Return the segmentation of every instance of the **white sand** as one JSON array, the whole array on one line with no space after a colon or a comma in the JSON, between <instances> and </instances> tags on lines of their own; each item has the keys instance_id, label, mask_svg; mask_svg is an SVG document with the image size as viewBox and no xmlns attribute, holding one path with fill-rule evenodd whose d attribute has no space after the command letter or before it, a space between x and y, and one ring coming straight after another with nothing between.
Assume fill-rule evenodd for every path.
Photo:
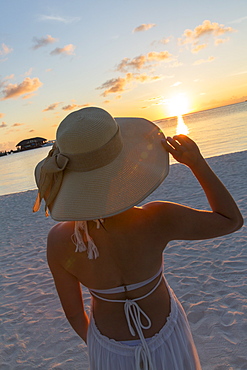
<instances>
[{"instance_id":1,"label":"white sand","mask_svg":"<svg viewBox=\"0 0 247 370\"><path fill-rule=\"evenodd\" d=\"M0 313L1 327L1 340L0 363L1 370L56 369L66 370L87 369L87 357L85 345L69 326L62 311L46 261L46 236L49 229L55 222L44 217L43 213L32 214L32 205L36 192L30 191L22 193L0 196L1 249L1 309ZM247 244L246 225L240 231L220 238L197 242L177 241L169 244L165 253L165 267L167 279L181 301L188 315L194 338L204 370L232 370L247 369L247 286L246 282ZM199 186L186 167L176 164L171 166L170 175L148 200L160 199L173 201L199 208L208 208L205 197ZM246 219L247 215L246 175L247 171L247 151L239 153L230 154L208 159L209 163L233 195ZM89 294L85 291L86 300L89 305Z\"/></svg>"}]
</instances>

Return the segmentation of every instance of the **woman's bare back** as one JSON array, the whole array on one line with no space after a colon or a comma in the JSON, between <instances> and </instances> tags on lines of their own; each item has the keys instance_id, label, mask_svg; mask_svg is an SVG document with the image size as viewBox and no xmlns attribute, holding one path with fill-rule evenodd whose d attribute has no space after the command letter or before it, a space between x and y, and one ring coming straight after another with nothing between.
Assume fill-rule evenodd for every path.
<instances>
[{"instance_id":1,"label":"woman's bare back","mask_svg":"<svg viewBox=\"0 0 247 370\"><path fill-rule=\"evenodd\" d=\"M100 257L95 260L89 260L86 253L75 253L75 246L71 239L74 229L74 222L59 223L53 230L54 237L60 239L60 252L58 258L63 268L85 286L94 289L107 289L123 285L127 285L143 281L156 274L163 262L162 253L165 246L164 241L160 241L155 234L155 226L148 209L135 207L123 213L106 219L103 224L98 230L94 221L88 222L89 233L98 249ZM123 309L123 303L107 302L93 297L93 311L96 324L101 333L116 340L128 340L136 338L130 334ZM163 280L154 293L138 302L139 306L150 318L152 322L151 328L144 331L144 337L151 337L162 328L170 311L169 294ZM144 286L131 292L103 295L104 298L115 299L131 299L146 295L157 283L159 276L155 280Z\"/></svg>"}]
</instances>

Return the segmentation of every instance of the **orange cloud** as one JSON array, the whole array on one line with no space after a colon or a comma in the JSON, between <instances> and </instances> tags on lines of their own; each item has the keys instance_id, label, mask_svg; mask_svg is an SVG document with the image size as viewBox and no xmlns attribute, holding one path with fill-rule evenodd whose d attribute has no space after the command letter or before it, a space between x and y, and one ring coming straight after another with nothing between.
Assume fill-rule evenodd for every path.
<instances>
[{"instance_id":1,"label":"orange cloud","mask_svg":"<svg viewBox=\"0 0 247 370\"><path fill-rule=\"evenodd\" d=\"M207 47L207 44L200 44L202 45L197 45L194 47L193 47L191 51L193 52L191 53L196 53L203 49Z\"/></svg>"},{"instance_id":2,"label":"orange cloud","mask_svg":"<svg viewBox=\"0 0 247 370\"><path fill-rule=\"evenodd\" d=\"M229 41L229 38L225 38L227 39L216 39L215 42L216 47L218 45L226 42Z\"/></svg>"},{"instance_id":3,"label":"orange cloud","mask_svg":"<svg viewBox=\"0 0 247 370\"><path fill-rule=\"evenodd\" d=\"M12 125L12 127L16 127L24 125L23 123L16 123Z\"/></svg>"},{"instance_id":4,"label":"orange cloud","mask_svg":"<svg viewBox=\"0 0 247 370\"><path fill-rule=\"evenodd\" d=\"M69 44L67 45L62 48L57 48L53 50L50 54L53 55L62 55L60 54L69 55L74 55L74 51L76 47L72 44Z\"/></svg>"},{"instance_id":5,"label":"orange cloud","mask_svg":"<svg viewBox=\"0 0 247 370\"><path fill-rule=\"evenodd\" d=\"M161 44L168 44L170 42L171 38L172 37L167 37L169 38L164 38L159 41Z\"/></svg>"},{"instance_id":6,"label":"orange cloud","mask_svg":"<svg viewBox=\"0 0 247 370\"><path fill-rule=\"evenodd\" d=\"M146 31L156 26L156 24L141 24L140 26L136 27L133 31L133 33L138 32Z\"/></svg>"},{"instance_id":7,"label":"orange cloud","mask_svg":"<svg viewBox=\"0 0 247 370\"><path fill-rule=\"evenodd\" d=\"M58 102L51 104L46 108L43 110L43 112L48 111L54 110L60 103Z\"/></svg>"},{"instance_id":8,"label":"orange cloud","mask_svg":"<svg viewBox=\"0 0 247 370\"><path fill-rule=\"evenodd\" d=\"M96 89L105 89L105 90L102 94L102 96L106 97L108 95L114 93L121 93L126 90L126 86L130 84L132 82L137 81L142 83L144 82L148 82L157 80L162 78L159 76L149 76L145 74L137 74L127 73L125 77L114 78L109 80L104 83L99 87Z\"/></svg>"},{"instance_id":9,"label":"orange cloud","mask_svg":"<svg viewBox=\"0 0 247 370\"><path fill-rule=\"evenodd\" d=\"M8 126L7 125L5 122L3 122L0 124L0 128L4 128Z\"/></svg>"},{"instance_id":10,"label":"orange cloud","mask_svg":"<svg viewBox=\"0 0 247 370\"><path fill-rule=\"evenodd\" d=\"M1 119L4 115L4 113L0 113L0 117Z\"/></svg>"},{"instance_id":11,"label":"orange cloud","mask_svg":"<svg viewBox=\"0 0 247 370\"><path fill-rule=\"evenodd\" d=\"M34 96L38 94L33 93L29 93L29 94L23 96L22 99L29 99Z\"/></svg>"},{"instance_id":12,"label":"orange cloud","mask_svg":"<svg viewBox=\"0 0 247 370\"><path fill-rule=\"evenodd\" d=\"M125 86L133 80L132 73L128 73L125 77L121 78L121 77L108 80L99 87L96 89L106 89L102 95L105 97L106 96L111 93L117 93L122 92L125 90Z\"/></svg>"},{"instance_id":13,"label":"orange cloud","mask_svg":"<svg viewBox=\"0 0 247 370\"><path fill-rule=\"evenodd\" d=\"M207 58L209 59L201 59L194 62L193 65L199 65L205 63L211 62L215 60L215 57L211 56L209 57Z\"/></svg>"},{"instance_id":14,"label":"orange cloud","mask_svg":"<svg viewBox=\"0 0 247 370\"><path fill-rule=\"evenodd\" d=\"M141 56L136 57L131 60L129 59L131 58L124 58L119 64L116 69L119 71L124 71L129 68L131 68L139 70L144 66L146 62L146 57L143 55L139 55Z\"/></svg>"},{"instance_id":15,"label":"orange cloud","mask_svg":"<svg viewBox=\"0 0 247 370\"><path fill-rule=\"evenodd\" d=\"M80 105L74 104L70 104L72 105L69 105L62 107L63 110L68 111L72 110L76 108L80 108L89 106L89 104Z\"/></svg>"},{"instance_id":16,"label":"orange cloud","mask_svg":"<svg viewBox=\"0 0 247 370\"><path fill-rule=\"evenodd\" d=\"M126 72L126 70L131 69L135 69L139 70L143 68L149 63L153 61L169 61L173 58L171 54L167 51L162 51L164 52L150 52L146 55L141 55L132 59L128 58L124 58L119 64L116 69L117 70L122 72Z\"/></svg>"},{"instance_id":17,"label":"orange cloud","mask_svg":"<svg viewBox=\"0 0 247 370\"><path fill-rule=\"evenodd\" d=\"M210 23L212 22L208 20L204 20L202 24L196 27L195 28L194 30L188 29L185 30L182 36L182 38L179 38L178 41L180 45L191 44L195 46L192 50L193 52L199 52L197 51L201 50L200 45L198 50L196 51L196 47L199 39L207 35L210 36L216 37L222 35L226 33L231 33L236 31L231 27L227 27L222 24L220 24L216 22Z\"/></svg>"},{"instance_id":18,"label":"orange cloud","mask_svg":"<svg viewBox=\"0 0 247 370\"><path fill-rule=\"evenodd\" d=\"M38 48L46 46L50 44L58 41L59 40L55 38L50 35L46 35L48 36L40 38L35 37L34 36L33 41L35 44L32 48L33 50L37 50Z\"/></svg>"},{"instance_id":19,"label":"orange cloud","mask_svg":"<svg viewBox=\"0 0 247 370\"><path fill-rule=\"evenodd\" d=\"M33 92L39 89L43 84L37 77L32 79L30 77L26 77L23 82L18 85L19 84L9 84L4 87L3 91L4 97L2 100L5 100L11 98L16 98L22 95L28 94Z\"/></svg>"},{"instance_id":20,"label":"orange cloud","mask_svg":"<svg viewBox=\"0 0 247 370\"><path fill-rule=\"evenodd\" d=\"M148 61L153 61L151 60L158 61L169 60L173 57L172 56L168 51L164 51L162 52L149 52L147 55Z\"/></svg>"}]
</instances>

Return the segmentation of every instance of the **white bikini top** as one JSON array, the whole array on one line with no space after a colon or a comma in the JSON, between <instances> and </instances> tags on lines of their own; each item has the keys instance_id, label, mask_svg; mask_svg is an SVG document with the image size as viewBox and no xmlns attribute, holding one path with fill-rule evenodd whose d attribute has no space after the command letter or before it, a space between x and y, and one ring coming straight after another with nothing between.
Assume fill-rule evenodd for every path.
<instances>
[{"instance_id":1,"label":"white bikini top","mask_svg":"<svg viewBox=\"0 0 247 370\"><path fill-rule=\"evenodd\" d=\"M149 278L141 282L128 285L124 285L108 289L89 289L89 290L93 295L93 293L108 294L113 294L126 292L134 290L142 287L148 284L154 280L161 274L162 270L162 265L161 267L156 274Z\"/></svg>"},{"instance_id":2,"label":"white bikini top","mask_svg":"<svg viewBox=\"0 0 247 370\"><path fill-rule=\"evenodd\" d=\"M93 289L89 289L90 293L101 300L109 302L124 303L124 311L129 330L132 336L136 336L136 334L139 336L141 343L136 349L135 354L136 365L135 369L154 370L150 350L146 341L143 333L143 329L149 329L152 324L151 320L148 315L144 312L138 304L137 301L141 300L148 297L150 295L157 289L163 279L162 266L155 275L148 279L139 283L132 284L124 286L102 290ZM99 296L97 293L102 293L109 294L124 292L133 290L141 287L146 285L157 277L159 276L160 273L160 278L156 284L149 292L142 296L137 298L121 300L119 299L110 299ZM142 320L144 318L148 324L145 325Z\"/></svg>"}]
</instances>

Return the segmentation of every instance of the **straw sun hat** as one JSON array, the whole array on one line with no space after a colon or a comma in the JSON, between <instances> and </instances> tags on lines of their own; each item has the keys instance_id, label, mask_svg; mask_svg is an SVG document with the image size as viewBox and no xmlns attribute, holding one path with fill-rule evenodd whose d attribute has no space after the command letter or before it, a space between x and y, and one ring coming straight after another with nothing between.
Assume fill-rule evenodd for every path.
<instances>
[{"instance_id":1,"label":"straw sun hat","mask_svg":"<svg viewBox=\"0 0 247 370\"><path fill-rule=\"evenodd\" d=\"M36 166L35 177L39 192L34 207L34 212L39 209L43 197L53 219L59 221L73 221L98 219L112 216L128 209L139 203L157 188L168 174L169 166L168 154L162 146L161 140L164 136L158 127L150 121L140 118L114 118L103 109L94 107L87 107L71 113L61 122L57 130L56 142L47 157Z\"/></svg>"}]
</instances>

